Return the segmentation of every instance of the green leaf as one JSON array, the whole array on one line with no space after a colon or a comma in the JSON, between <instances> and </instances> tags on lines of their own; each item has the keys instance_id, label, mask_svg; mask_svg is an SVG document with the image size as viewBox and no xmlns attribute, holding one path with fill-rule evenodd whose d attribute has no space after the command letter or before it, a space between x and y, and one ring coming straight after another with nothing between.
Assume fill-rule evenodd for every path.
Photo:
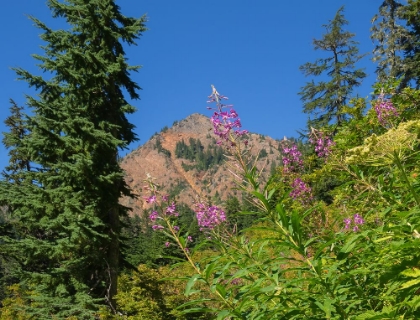
<instances>
[{"instance_id":1,"label":"green leaf","mask_svg":"<svg viewBox=\"0 0 420 320\"><path fill-rule=\"evenodd\" d=\"M280 203L276 205L276 211L278 215L278 217L283 227L287 228L289 224L289 219L285 211L283 204Z\"/></svg>"},{"instance_id":2,"label":"green leaf","mask_svg":"<svg viewBox=\"0 0 420 320\"><path fill-rule=\"evenodd\" d=\"M275 188L271 190L270 191L268 194L267 199L270 200L275 192L277 190Z\"/></svg>"},{"instance_id":3,"label":"green leaf","mask_svg":"<svg viewBox=\"0 0 420 320\"><path fill-rule=\"evenodd\" d=\"M227 319L227 317L231 315L231 312L227 310L223 310L217 313L217 319L219 320L223 320Z\"/></svg>"},{"instance_id":4,"label":"green leaf","mask_svg":"<svg viewBox=\"0 0 420 320\"><path fill-rule=\"evenodd\" d=\"M249 271L245 269L241 269L239 270L232 275L230 279L234 279L239 278L245 277L244 276L249 274Z\"/></svg>"},{"instance_id":5,"label":"green leaf","mask_svg":"<svg viewBox=\"0 0 420 320\"><path fill-rule=\"evenodd\" d=\"M226 296L226 291L225 287L220 284L216 284L216 287L215 285L216 290L221 296L221 297L225 298Z\"/></svg>"},{"instance_id":6,"label":"green leaf","mask_svg":"<svg viewBox=\"0 0 420 320\"><path fill-rule=\"evenodd\" d=\"M191 277L186 286L185 292L185 296L189 296L191 294L191 290L195 284L198 279L202 277L201 276L200 274L196 274Z\"/></svg>"},{"instance_id":7,"label":"green leaf","mask_svg":"<svg viewBox=\"0 0 420 320\"><path fill-rule=\"evenodd\" d=\"M420 283L420 278L416 278L416 279L411 280L402 284L400 288L396 289L398 290L402 290L416 285Z\"/></svg>"},{"instance_id":8,"label":"green leaf","mask_svg":"<svg viewBox=\"0 0 420 320\"><path fill-rule=\"evenodd\" d=\"M413 277L411 278L416 277L414 278L420 277L420 269L416 269L418 268L414 269L407 269L402 272L401 271L401 276L402 275L409 277Z\"/></svg>"},{"instance_id":9,"label":"green leaf","mask_svg":"<svg viewBox=\"0 0 420 320\"><path fill-rule=\"evenodd\" d=\"M336 310L335 309L332 304L335 300L332 300L328 297L326 297L323 304L320 302L319 301L315 301L315 303L325 314L326 319L330 319L331 317L331 312Z\"/></svg>"},{"instance_id":10,"label":"green leaf","mask_svg":"<svg viewBox=\"0 0 420 320\"><path fill-rule=\"evenodd\" d=\"M342 253L348 253L352 251L357 243L357 239L360 237L357 235L350 237L346 243L343 246L339 252Z\"/></svg>"},{"instance_id":11,"label":"green leaf","mask_svg":"<svg viewBox=\"0 0 420 320\"><path fill-rule=\"evenodd\" d=\"M323 253L325 248L330 246L337 241L335 240L337 239L333 239L325 243L320 246L319 247L317 251L314 255L314 259L318 259L321 254Z\"/></svg>"},{"instance_id":12,"label":"green leaf","mask_svg":"<svg viewBox=\"0 0 420 320\"><path fill-rule=\"evenodd\" d=\"M377 243L388 240L393 238L393 236L385 236L387 237L383 237L379 239L374 240L374 241L372 242Z\"/></svg>"},{"instance_id":13,"label":"green leaf","mask_svg":"<svg viewBox=\"0 0 420 320\"><path fill-rule=\"evenodd\" d=\"M205 271L205 277L206 281L209 281L211 274L212 276L213 271L215 268L217 264L218 263L214 262L206 266L204 273Z\"/></svg>"},{"instance_id":14,"label":"green leaf","mask_svg":"<svg viewBox=\"0 0 420 320\"><path fill-rule=\"evenodd\" d=\"M266 210L269 210L270 208L269 204L267 200L264 195L258 192L254 191L252 191L251 194L255 196L255 197L259 199L264 206Z\"/></svg>"},{"instance_id":15,"label":"green leaf","mask_svg":"<svg viewBox=\"0 0 420 320\"><path fill-rule=\"evenodd\" d=\"M269 285L271 286L264 287L259 289L260 292L269 292L273 291L278 287L275 285Z\"/></svg>"},{"instance_id":16,"label":"green leaf","mask_svg":"<svg viewBox=\"0 0 420 320\"><path fill-rule=\"evenodd\" d=\"M293 238L299 247L302 245L302 237L301 218L298 212L294 211L293 210L291 217L291 222L292 234Z\"/></svg>"},{"instance_id":17,"label":"green leaf","mask_svg":"<svg viewBox=\"0 0 420 320\"><path fill-rule=\"evenodd\" d=\"M186 247L186 239L184 237L180 237L178 238L180 243L183 249L184 248Z\"/></svg>"}]
</instances>

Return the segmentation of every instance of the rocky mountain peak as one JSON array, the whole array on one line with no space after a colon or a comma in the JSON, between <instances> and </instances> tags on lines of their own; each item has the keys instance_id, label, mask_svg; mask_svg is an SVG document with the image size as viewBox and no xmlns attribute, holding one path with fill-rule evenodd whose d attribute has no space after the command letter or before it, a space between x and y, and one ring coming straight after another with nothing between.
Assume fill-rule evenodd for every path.
<instances>
[{"instance_id":1,"label":"rocky mountain peak","mask_svg":"<svg viewBox=\"0 0 420 320\"><path fill-rule=\"evenodd\" d=\"M230 196L241 198L241 194L236 190L234 181L225 164L224 150L216 144L210 119L202 114L195 113L179 121L175 121L171 128L165 128L144 144L124 157L121 162L121 166L125 170L127 183L137 195L137 199L123 198L121 203L132 208L132 213L141 215L146 206L143 198L149 195L143 188L146 175L150 174L161 187L162 193L168 194L179 202L192 205L193 201L198 198L210 201L217 204L222 202ZM247 138L252 146L251 153L255 156L259 155L257 165L262 172L263 177L268 178L271 170L280 164L281 158L279 150L279 142L269 137L254 133L250 133Z\"/></svg>"}]
</instances>

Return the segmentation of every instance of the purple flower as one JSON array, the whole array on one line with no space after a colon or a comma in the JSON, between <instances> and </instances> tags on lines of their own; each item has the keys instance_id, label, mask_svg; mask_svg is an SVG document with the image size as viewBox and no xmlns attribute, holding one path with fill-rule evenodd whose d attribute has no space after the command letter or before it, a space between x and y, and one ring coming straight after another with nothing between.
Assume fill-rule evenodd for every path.
<instances>
[{"instance_id":1,"label":"purple flower","mask_svg":"<svg viewBox=\"0 0 420 320\"><path fill-rule=\"evenodd\" d=\"M345 228L345 229L349 229L350 225L352 221L350 218L346 218L345 220L344 218Z\"/></svg>"},{"instance_id":2,"label":"purple flower","mask_svg":"<svg viewBox=\"0 0 420 320\"><path fill-rule=\"evenodd\" d=\"M293 199L298 200L303 204L307 204L308 203L313 199L312 192L310 187L306 185L306 183L299 178L297 178L293 181L292 186L293 190L289 194Z\"/></svg>"},{"instance_id":3,"label":"purple flower","mask_svg":"<svg viewBox=\"0 0 420 320\"><path fill-rule=\"evenodd\" d=\"M282 160L285 173L286 172L295 172L302 168L303 166L302 155L295 144L285 139L282 143L282 148L283 158Z\"/></svg>"},{"instance_id":4,"label":"purple flower","mask_svg":"<svg viewBox=\"0 0 420 320\"><path fill-rule=\"evenodd\" d=\"M174 202L172 202L172 204L167 207L165 211L166 214L168 215L172 215L176 217L179 215L175 210L176 210L176 207Z\"/></svg>"},{"instance_id":5,"label":"purple flower","mask_svg":"<svg viewBox=\"0 0 420 320\"><path fill-rule=\"evenodd\" d=\"M219 225L225 221L226 221L226 216L224 211L220 208L216 206L208 206L202 203L196 203L196 216L198 221L198 225L201 227L200 230L208 229L212 229Z\"/></svg>"},{"instance_id":6,"label":"purple flower","mask_svg":"<svg viewBox=\"0 0 420 320\"><path fill-rule=\"evenodd\" d=\"M173 226L174 231L178 232L180 228L178 227L180 226Z\"/></svg>"},{"instance_id":7,"label":"purple flower","mask_svg":"<svg viewBox=\"0 0 420 320\"><path fill-rule=\"evenodd\" d=\"M155 221L158 217L158 213L156 211L151 211L153 212L149 215L149 219L152 221Z\"/></svg>"},{"instance_id":8,"label":"purple flower","mask_svg":"<svg viewBox=\"0 0 420 320\"><path fill-rule=\"evenodd\" d=\"M216 143L220 145L227 142L227 147L236 146L235 137L240 137L248 133L248 131L239 129L242 127L238 113L233 109L232 105L224 105L220 100L227 99L227 97L221 95L217 92L216 88L212 85L213 92L209 97L209 103L216 103L216 108L211 119L214 134L220 139ZM230 108L230 111L224 111L225 108ZM212 107L207 109L213 109Z\"/></svg>"},{"instance_id":9,"label":"purple flower","mask_svg":"<svg viewBox=\"0 0 420 320\"><path fill-rule=\"evenodd\" d=\"M153 225L152 228L154 230L160 230L164 229L164 227L160 225Z\"/></svg>"},{"instance_id":10,"label":"purple flower","mask_svg":"<svg viewBox=\"0 0 420 320\"><path fill-rule=\"evenodd\" d=\"M355 224L361 225L364 224L365 221L364 220L359 214L355 214L353 218Z\"/></svg>"},{"instance_id":11,"label":"purple flower","mask_svg":"<svg viewBox=\"0 0 420 320\"><path fill-rule=\"evenodd\" d=\"M326 158L331 152L331 147L335 145L335 142L334 142L322 132L316 130L312 128L312 130L311 135L309 139L310 143L314 145L316 154L321 158Z\"/></svg>"},{"instance_id":12,"label":"purple flower","mask_svg":"<svg viewBox=\"0 0 420 320\"><path fill-rule=\"evenodd\" d=\"M187 241L192 242L193 240L194 239L190 236L188 236L187 239Z\"/></svg>"},{"instance_id":13,"label":"purple flower","mask_svg":"<svg viewBox=\"0 0 420 320\"><path fill-rule=\"evenodd\" d=\"M399 114L393 104L389 99L386 99L384 93L382 92L379 96L374 108L377 114L378 120L381 125L385 126L389 124L390 124L390 120L394 117L398 117L400 115Z\"/></svg>"},{"instance_id":14,"label":"purple flower","mask_svg":"<svg viewBox=\"0 0 420 320\"><path fill-rule=\"evenodd\" d=\"M353 225L352 231L354 232L358 232L360 230L359 226L364 224L365 222L363 218L362 218L360 214L354 214L353 218L347 218L343 220L345 224L344 230L349 230L352 225Z\"/></svg>"},{"instance_id":15,"label":"purple flower","mask_svg":"<svg viewBox=\"0 0 420 320\"><path fill-rule=\"evenodd\" d=\"M165 247L169 248L167 247L169 247L171 243L169 242L165 242Z\"/></svg>"},{"instance_id":16,"label":"purple flower","mask_svg":"<svg viewBox=\"0 0 420 320\"><path fill-rule=\"evenodd\" d=\"M164 202L168 201L169 195L163 195L162 197L162 201L164 201Z\"/></svg>"},{"instance_id":17,"label":"purple flower","mask_svg":"<svg viewBox=\"0 0 420 320\"><path fill-rule=\"evenodd\" d=\"M147 203L151 204L156 202L156 197L157 196L153 195L149 197L145 197L146 201L146 203Z\"/></svg>"}]
</instances>

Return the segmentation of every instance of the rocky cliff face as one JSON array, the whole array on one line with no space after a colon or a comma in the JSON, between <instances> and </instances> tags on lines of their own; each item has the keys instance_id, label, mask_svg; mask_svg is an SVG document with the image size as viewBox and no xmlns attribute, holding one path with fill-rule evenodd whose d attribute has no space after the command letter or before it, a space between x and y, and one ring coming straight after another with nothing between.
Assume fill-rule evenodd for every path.
<instances>
[{"instance_id":1,"label":"rocky cliff face","mask_svg":"<svg viewBox=\"0 0 420 320\"><path fill-rule=\"evenodd\" d=\"M162 192L169 194L179 202L191 205L196 198L205 199L217 203L227 199L230 194L240 198L240 193L235 188L234 180L224 161L210 164L207 168L198 168L198 160L179 156L179 148L177 151L177 144L183 143L189 147L190 139L199 140L202 151L209 154L219 152L213 133L210 118L200 114L194 114L176 123L170 128L166 129L152 137L149 141L123 158L120 164L126 173L126 180L134 193L138 195L137 199L122 198L123 204L132 208L134 214L141 214L145 206L144 197L148 195L147 191L143 190L144 180L149 173L161 187ZM280 164L279 141L257 134L251 133L247 137L252 148L250 153L255 156L260 155L256 165L262 172L262 177L267 179L272 169Z\"/></svg>"}]
</instances>

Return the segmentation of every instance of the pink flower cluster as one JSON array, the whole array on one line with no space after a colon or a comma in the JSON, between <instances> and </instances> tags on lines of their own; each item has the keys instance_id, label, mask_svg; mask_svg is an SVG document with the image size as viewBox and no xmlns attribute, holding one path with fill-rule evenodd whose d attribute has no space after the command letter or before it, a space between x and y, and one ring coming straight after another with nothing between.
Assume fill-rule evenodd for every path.
<instances>
[{"instance_id":1,"label":"pink flower cluster","mask_svg":"<svg viewBox=\"0 0 420 320\"><path fill-rule=\"evenodd\" d=\"M146 203L151 204L156 202L156 197L157 196L153 195L149 197L145 197L145 199Z\"/></svg>"},{"instance_id":2,"label":"pink flower cluster","mask_svg":"<svg viewBox=\"0 0 420 320\"><path fill-rule=\"evenodd\" d=\"M314 145L315 147L315 151L318 156L318 157L323 158L328 157L328 156L331 152L331 147L335 145L335 142L334 142L322 132L318 131L319 132L315 132L314 129L309 139L310 143Z\"/></svg>"},{"instance_id":3,"label":"pink flower cluster","mask_svg":"<svg viewBox=\"0 0 420 320\"><path fill-rule=\"evenodd\" d=\"M167 217L172 216L177 217L180 215L179 214L176 210L176 206L174 202L172 202L172 203L168 205L164 211L164 213ZM146 203L151 204L156 203L157 205L158 201L156 195L153 195L149 197L145 197ZM153 210L149 215L149 219L153 222L160 218L159 214L157 211ZM153 230L160 230L164 229L164 227L156 224L152 226ZM168 200L168 196L163 194L162 198L162 202L167 202Z\"/></svg>"},{"instance_id":4,"label":"pink flower cluster","mask_svg":"<svg viewBox=\"0 0 420 320\"><path fill-rule=\"evenodd\" d=\"M394 106L390 100L385 98L384 93L381 93L378 98L378 100L375 105L374 108L377 114L378 120L380 124L384 126L388 125L390 120L394 117L398 117L400 115L399 114Z\"/></svg>"},{"instance_id":5,"label":"pink flower cluster","mask_svg":"<svg viewBox=\"0 0 420 320\"><path fill-rule=\"evenodd\" d=\"M170 215L177 217L180 215L178 214L180 213L176 212L176 206L174 202L173 202L166 208L165 213L168 216L172 216Z\"/></svg>"},{"instance_id":6,"label":"pink flower cluster","mask_svg":"<svg viewBox=\"0 0 420 320\"><path fill-rule=\"evenodd\" d=\"M196 215L198 223L200 227L200 231L207 229L213 229L217 226L226 221L226 216L224 211L220 208L216 206L208 206L202 203L197 203L195 207L196 207Z\"/></svg>"},{"instance_id":7,"label":"pink flower cluster","mask_svg":"<svg viewBox=\"0 0 420 320\"><path fill-rule=\"evenodd\" d=\"M352 227L353 232L355 232L359 231L359 225L363 225L365 222L363 218L359 214L355 214L353 217L353 219L349 218L344 219L345 226L344 228L345 230L349 230L353 224L353 229Z\"/></svg>"},{"instance_id":8,"label":"pink flower cluster","mask_svg":"<svg viewBox=\"0 0 420 320\"><path fill-rule=\"evenodd\" d=\"M302 204L306 204L310 202L311 201L313 197L311 188L303 181L299 178L296 178L291 185L293 189L291 193L289 195L295 200L299 200Z\"/></svg>"},{"instance_id":9,"label":"pink flower cluster","mask_svg":"<svg viewBox=\"0 0 420 320\"><path fill-rule=\"evenodd\" d=\"M149 219L154 222L155 221L156 221L159 216L158 213L159 212L153 211L152 212L149 216Z\"/></svg>"},{"instance_id":10,"label":"pink flower cluster","mask_svg":"<svg viewBox=\"0 0 420 320\"><path fill-rule=\"evenodd\" d=\"M303 167L302 155L295 144L288 141L288 140L284 140L282 144L282 148L283 158L282 160L285 172L292 172L297 171Z\"/></svg>"},{"instance_id":11,"label":"pink flower cluster","mask_svg":"<svg viewBox=\"0 0 420 320\"><path fill-rule=\"evenodd\" d=\"M214 86L212 86L213 91L209 98L208 103L216 103L216 108L207 107L208 109L212 109L216 110L211 118L215 135L219 137L217 144L219 145L227 142L230 146L234 146L236 138L244 135L249 132L246 130L239 130L242 126L238 115L236 111L234 110L232 105L226 105L221 102L223 100L227 100L227 97L219 94ZM222 111L226 108L230 108L230 111ZM248 143L245 141L245 145Z\"/></svg>"}]
</instances>

